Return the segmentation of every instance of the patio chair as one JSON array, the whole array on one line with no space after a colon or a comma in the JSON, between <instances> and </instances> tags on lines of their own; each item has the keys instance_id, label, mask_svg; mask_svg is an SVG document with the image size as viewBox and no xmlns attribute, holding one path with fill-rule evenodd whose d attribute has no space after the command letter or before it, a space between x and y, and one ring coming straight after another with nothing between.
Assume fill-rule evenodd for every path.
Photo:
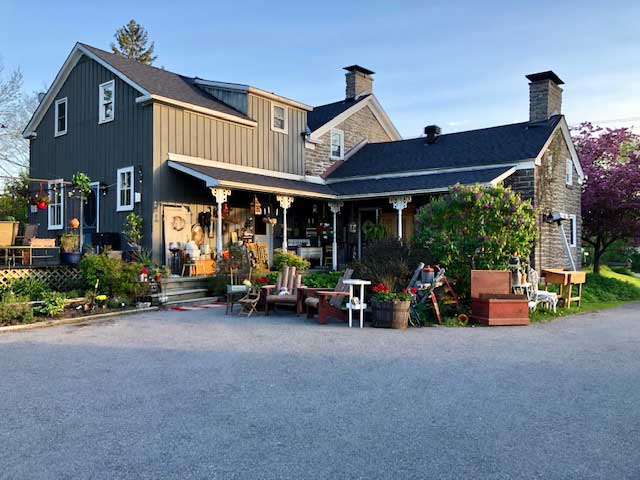
<instances>
[{"instance_id":1,"label":"patio chair","mask_svg":"<svg viewBox=\"0 0 640 480\"><path fill-rule=\"evenodd\" d=\"M252 313L257 312L257 306L260 299L260 295L261 291L259 287L251 286L245 296L238 300L238 302L241 306L239 316L244 314L250 317Z\"/></svg>"},{"instance_id":2,"label":"patio chair","mask_svg":"<svg viewBox=\"0 0 640 480\"><path fill-rule=\"evenodd\" d=\"M531 286L528 293L529 305L530 310L535 311L538 305L546 306L556 312L558 301L558 294L544 290L539 290L539 286L540 278L538 272L532 268L528 268L528 278Z\"/></svg>"},{"instance_id":3,"label":"patio chair","mask_svg":"<svg viewBox=\"0 0 640 480\"><path fill-rule=\"evenodd\" d=\"M25 226L23 236L16 236L16 241L20 239L20 245L26 246L30 246L32 238L36 237L39 225L40 224L29 224ZM15 255L16 257L21 259L23 265L31 263L30 257L33 253L29 250L18 250Z\"/></svg>"},{"instance_id":4,"label":"patio chair","mask_svg":"<svg viewBox=\"0 0 640 480\"><path fill-rule=\"evenodd\" d=\"M353 273L353 269L347 269L337 283L335 289L308 288L304 288L304 291L307 295L304 302L307 310L307 318L312 319L314 315L314 310L318 310L318 322L322 324L327 324L330 317L343 321L347 321L347 313L341 308L344 297L349 295L349 287L343 283L346 280L350 279Z\"/></svg>"},{"instance_id":5,"label":"patio chair","mask_svg":"<svg viewBox=\"0 0 640 480\"><path fill-rule=\"evenodd\" d=\"M298 290L302 286L302 275L296 272L296 267L290 266L285 266L282 272L279 273L275 285L267 285L262 287L265 292L265 316L269 316L270 306L285 305L294 305L296 308L296 314L299 315L302 311L302 302Z\"/></svg>"}]
</instances>

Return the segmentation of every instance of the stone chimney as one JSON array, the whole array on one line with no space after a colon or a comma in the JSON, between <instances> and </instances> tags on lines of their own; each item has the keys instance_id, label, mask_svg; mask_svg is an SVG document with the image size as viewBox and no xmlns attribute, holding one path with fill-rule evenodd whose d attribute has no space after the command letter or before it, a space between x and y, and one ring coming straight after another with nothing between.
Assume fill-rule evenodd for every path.
<instances>
[{"instance_id":1,"label":"stone chimney","mask_svg":"<svg viewBox=\"0 0 640 480\"><path fill-rule=\"evenodd\" d=\"M538 122L548 120L552 115L561 114L562 100L562 88L559 87L565 83L552 71L546 71L525 76L530 82L529 86L530 92L530 122Z\"/></svg>"},{"instance_id":2,"label":"stone chimney","mask_svg":"<svg viewBox=\"0 0 640 480\"><path fill-rule=\"evenodd\" d=\"M372 93L372 88L373 78L370 76L376 73L358 65L353 65L343 68L349 73L346 73L346 99L354 99Z\"/></svg>"}]
</instances>

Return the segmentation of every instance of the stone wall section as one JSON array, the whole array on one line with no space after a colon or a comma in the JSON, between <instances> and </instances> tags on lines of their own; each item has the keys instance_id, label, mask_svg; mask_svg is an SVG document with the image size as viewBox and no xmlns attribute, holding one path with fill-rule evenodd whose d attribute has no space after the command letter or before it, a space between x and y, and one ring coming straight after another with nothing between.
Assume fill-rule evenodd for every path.
<instances>
[{"instance_id":1,"label":"stone wall section","mask_svg":"<svg viewBox=\"0 0 640 480\"><path fill-rule=\"evenodd\" d=\"M392 140L373 113L369 106L365 106L334 128L344 131L344 147L345 153L365 139L370 143L375 143L388 141ZM336 162L330 158L330 131L320 137L321 143L315 145L315 149L305 148L305 174L320 176Z\"/></svg>"}]
</instances>

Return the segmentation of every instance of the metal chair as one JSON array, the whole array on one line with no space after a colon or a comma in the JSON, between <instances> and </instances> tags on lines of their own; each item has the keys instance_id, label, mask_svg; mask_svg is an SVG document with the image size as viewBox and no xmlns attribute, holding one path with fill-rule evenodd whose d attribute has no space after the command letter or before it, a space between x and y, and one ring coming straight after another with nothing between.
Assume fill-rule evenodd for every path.
<instances>
[{"instance_id":1,"label":"metal chair","mask_svg":"<svg viewBox=\"0 0 640 480\"><path fill-rule=\"evenodd\" d=\"M532 268L528 268L528 278L531 286L528 293L529 307L530 310L535 311L538 305L542 305L552 309L555 313L557 309L558 297L556 293L543 290L539 290L539 284L540 278L538 272Z\"/></svg>"}]
</instances>

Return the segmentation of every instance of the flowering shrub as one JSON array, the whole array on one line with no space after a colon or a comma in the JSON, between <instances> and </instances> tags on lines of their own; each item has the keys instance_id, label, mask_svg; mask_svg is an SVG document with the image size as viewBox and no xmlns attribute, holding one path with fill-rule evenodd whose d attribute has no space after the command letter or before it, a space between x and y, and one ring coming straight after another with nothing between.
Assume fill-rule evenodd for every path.
<instances>
[{"instance_id":1,"label":"flowering shrub","mask_svg":"<svg viewBox=\"0 0 640 480\"><path fill-rule=\"evenodd\" d=\"M415 241L420 245L430 250L434 257L446 267L450 275L458 278L457 290L459 294L468 294L470 285L470 270L475 269L504 269L508 267L511 256L518 253L525 257L529 255L536 233L536 213L528 200L524 201L509 189L502 186L493 187L456 185L445 195L422 207L417 214L416 219Z\"/></svg>"}]
</instances>

